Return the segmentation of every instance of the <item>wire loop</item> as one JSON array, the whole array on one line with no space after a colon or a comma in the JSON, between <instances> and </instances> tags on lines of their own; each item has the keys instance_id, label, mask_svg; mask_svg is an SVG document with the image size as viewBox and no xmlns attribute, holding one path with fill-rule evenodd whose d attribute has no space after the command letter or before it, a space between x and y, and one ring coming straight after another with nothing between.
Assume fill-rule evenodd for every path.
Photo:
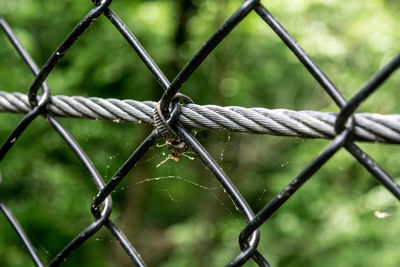
<instances>
[{"instance_id":1,"label":"wire loop","mask_svg":"<svg viewBox=\"0 0 400 267\"><path fill-rule=\"evenodd\" d=\"M172 156L177 156L181 154L187 150L187 146L173 128L173 124L177 122L181 109L181 100L186 104L190 103L194 103L192 99L187 96L180 93L177 93L172 99L166 119L161 109L161 101L158 102L153 112L154 120L154 124L159 134L166 139L168 148L172 151Z\"/></svg>"}]
</instances>

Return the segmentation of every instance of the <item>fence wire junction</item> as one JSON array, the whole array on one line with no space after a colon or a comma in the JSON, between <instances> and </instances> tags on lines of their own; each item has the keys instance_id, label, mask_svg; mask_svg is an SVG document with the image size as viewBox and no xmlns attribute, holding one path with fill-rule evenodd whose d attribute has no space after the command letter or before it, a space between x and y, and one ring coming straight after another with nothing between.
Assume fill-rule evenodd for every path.
<instances>
[{"instance_id":1,"label":"fence wire junction","mask_svg":"<svg viewBox=\"0 0 400 267\"><path fill-rule=\"evenodd\" d=\"M146 266L140 255L124 234L110 218L112 207L111 193L148 150L161 138L165 138L173 155L178 156L189 148L199 157L229 195L247 223L239 234L239 244L240 252L226 266L241 266L251 259L260 266L270 266L269 262L257 249L260 239L259 227L273 214L338 151L344 148L395 197L400 200L400 187L375 161L355 144L356 140L376 142L400 143L400 115L354 114L357 109L400 65L400 53L366 82L348 102L330 80L259 0L247 0L219 27L171 82L167 78L126 25L109 7L111 0L98 0L93 3L95 7L86 14L48 59L40 70L4 19L0 17L0 26L15 48L31 70L35 77L27 96L16 93L0 92L0 111L27 113L9 136L0 149L0 161L5 157L18 138L36 117L42 115L72 150L90 175L99 192L92 201L91 210L95 220L82 231L47 264L41 260L22 227L4 203L0 201L0 209L20 238L36 266L58 266L75 250L103 227L109 231L123 248L135 265ZM286 110L270 110L259 108L247 109L239 107L198 106L188 97L178 92L182 86L214 49L250 12L255 12L279 37L305 67L341 110L338 114L327 114L310 111L306 112L297 112ZM45 80L60 60L68 51L75 42L100 15L104 15L116 28L155 77L164 93L158 103L124 100L57 96L51 97L49 88ZM333 139L329 145L311 162L278 194L256 214L227 175L191 133L191 128L210 129L222 129L233 131L316 138L324 138ZM81 117L132 122L145 122L155 125L154 129L130 156L107 183L103 180L93 163L75 140L56 118L56 116ZM43 92L41 96L37 94L41 87Z\"/></svg>"}]
</instances>

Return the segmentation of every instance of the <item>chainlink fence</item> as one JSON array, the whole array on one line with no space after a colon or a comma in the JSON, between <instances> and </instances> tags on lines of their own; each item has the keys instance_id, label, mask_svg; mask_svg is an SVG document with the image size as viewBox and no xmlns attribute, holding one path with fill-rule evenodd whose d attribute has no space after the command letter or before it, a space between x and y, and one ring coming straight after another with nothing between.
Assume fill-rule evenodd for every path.
<instances>
[{"instance_id":1,"label":"chainlink fence","mask_svg":"<svg viewBox=\"0 0 400 267\"><path fill-rule=\"evenodd\" d=\"M356 140L396 144L400 143L400 115L355 114L356 109L400 66L399 54L368 80L351 99L346 100L331 81L259 0L248 0L241 4L233 14L219 27L171 82L167 78L125 24L109 7L111 0L94 1L94 7L81 20L53 53L40 70L24 48L4 18L0 18L1 28L36 77L30 88L27 96L23 94L0 92L0 111L27 113L4 143L0 151L0 160L4 158L20 136L37 116L42 115L72 150L90 175L98 190L91 206L91 212L95 220L81 232L48 263L43 263L22 227L4 203L0 202L1 211L15 230L36 266L58 266L100 229L106 228L129 256L135 266L145 266L145 263L130 241L110 218L112 211L111 194L127 174L151 147L161 138L166 139L172 159L178 159L187 149L191 149L215 177L234 203L247 223L238 235L240 252L226 266L239 266L251 260L261 266L270 266L267 259L257 249L260 239L259 227L266 221L307 181L340 149L345 149L394 196L400 200L400 187L374 160L355 144ZM302 112L287 110L270 110L262 108L222 107L212 105L204 106L196 105L190 97L179 93L182 86L214 49L251 12L256 13L279 37L310 73L341 110L338 114L308 111ZM164 92L160 102L59 96L50 97L50 89L46 83L46 79L60 60L68 51L74 43L101 14L105 16L118 30L153 75ZM240 191L216 162L192 134L190 130L195 129L213 129L264 134L333 139L329 145L311 162L278 194L259 211L256 215ZM153 131L149 134L108 182L104 181L89 158L74 139L55 117L79 117L137 123L147 123L155 126ZM37 94L42 87L42 95Z\"/></svg>"}]
</instances>

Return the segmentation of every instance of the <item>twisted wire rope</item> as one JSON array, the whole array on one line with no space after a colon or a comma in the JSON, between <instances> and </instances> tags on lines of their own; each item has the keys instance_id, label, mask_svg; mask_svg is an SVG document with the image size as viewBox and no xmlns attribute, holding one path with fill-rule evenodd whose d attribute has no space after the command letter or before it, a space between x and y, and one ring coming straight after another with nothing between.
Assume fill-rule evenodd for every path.
<instances>
[{"instance_id":1,"label":"twisted wire rope","mask_svg":"<svg viewBox=\"0 0 400 267\"><path fill-rule=\"evenodd\" d=\"M259 134L265 134L305 138L318 138L331 139L335 137L334 125L337 117L336 113L312 111L296 111L284 109L249 108L235 106L227 106L187 104L182 107L179 119L184 126L195 129L221 130ZM105 99L96 97L68 96L52 96L48 109L54 115L63 117L84 118L98 120L107 120L118 122L154 124L153 113L156 103L151 101L122 100L111 98ZM356 140L386 143L400 143L400 115L392 114L359 113L354 115L356 124L354 134ZM0 112L26 113L30 111L30 104L26 95L19 93L9 93L0 91Z\"/></svg>"}]
</instances>

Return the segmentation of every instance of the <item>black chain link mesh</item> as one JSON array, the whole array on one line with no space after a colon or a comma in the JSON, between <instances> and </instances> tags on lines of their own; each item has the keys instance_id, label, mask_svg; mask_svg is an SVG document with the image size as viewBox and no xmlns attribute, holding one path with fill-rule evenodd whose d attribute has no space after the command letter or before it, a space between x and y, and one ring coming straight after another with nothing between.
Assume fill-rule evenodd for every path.
<instances>
[{"instance_id":1,"label":"black chain link mesh","mask_svg":"<svg viewBox=\"0 0 400 267\"><path fill-rule=\"evenodd\" d=\"M283 27L258 0L247 0L223 23L179 73L171 83L168 80L135 37L113 11L108 8L111 0L94 1L94 7L76 26L55 51L40 70L30 56L24 49L4 19L0 18L1 27L34 74L36 78L31 86L28 94L32 109L17 126L2 146L0 152L0 160L4 158L17 139L38 115L42 115L65 141L88 172L99 191L92 204L91 210L95 220L80 233L54 257L48 265L57 266L67 259L71 253L102 228L108 229L136 265L145 267L145 264L131 243L111 220L110 215L112 211L111 193L146 152L167 132L166 137L175 156L179 156L186 147L190 147L212 173L229 195L247 222L247 224L239 235L239 244L241 251L227 266L240 266L251 259L261 266L270 266L267 260L256 250L261 236L258 228L310 178L338 151L344 148L389 191L400 200L400 188L387 173L352 141L353 122L352 115L361 103L367 98L400 66L400 54L396 57L373 76L350 100L346 101L337 88ZM174 101L176 95L183 84L213 50L249 12L256 12L261 19L269 25L295 55L329 95L341 110L336 122L336 137L314 160L260 211L256 215L252 210L240 192L216 162L202 146L180 122L173 119L176 115L169 114L169 107L172 103L175 111L179 112L179 101ZM124 37L155 77L157 81L165 91L155 113L163 118L156 128L165 127L159 132L157 128L148 136L108 182L104 182L89 158L69 133L45 107L51 101L50 90L45 80L59 61L71 47L80 35L103 13ZM3 202L0 202L0 209L21 239L26 249L37 266L44 265L18 222ZM36 96L41 86L44 94L40 97Z\"/></svg>"}]
</instances>

